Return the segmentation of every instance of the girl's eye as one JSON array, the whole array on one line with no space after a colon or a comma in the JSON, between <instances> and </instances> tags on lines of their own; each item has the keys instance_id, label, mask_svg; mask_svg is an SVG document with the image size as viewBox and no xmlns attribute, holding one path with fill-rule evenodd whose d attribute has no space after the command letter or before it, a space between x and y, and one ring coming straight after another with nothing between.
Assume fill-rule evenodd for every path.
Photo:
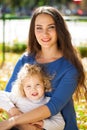
<instances>
[{"instance_id":1,"label":"girl's eye","mask_svg":"<svg viewBox=\"0 0 87 130\"><path fill-rule=\"evenodd\" d=\"M40 84L36 84L36 86L38 89L41 85Z\"/></svg>"},{"instance_id":2,"label":"girl's eye","mask_svg":"<svg viewBox=\"0 0 87 130\"><path fill-rule=\"evenodd\" d=\"M28 85L29 86L26 86L27 89L32 87Z\"/></svg>"}]
</instances>

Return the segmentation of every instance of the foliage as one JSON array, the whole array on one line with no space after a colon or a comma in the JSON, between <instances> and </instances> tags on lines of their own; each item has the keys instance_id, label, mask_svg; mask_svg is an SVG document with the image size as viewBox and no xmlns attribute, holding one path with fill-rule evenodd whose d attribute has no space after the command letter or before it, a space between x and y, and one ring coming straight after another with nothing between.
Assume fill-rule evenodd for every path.
<instances>
[{"instance_id":1,"label":"foliage","mask_svg":"<svg viewBox=\"0 0 87 130\"><path fill-rule=\"evenodd\" d=\"M11 46L6 44L5 48L5 52L13 52L16 53L14 52L20 53L24 52L26 49L26 44L22 43L16 43ZM0 44L0 51L2 51L2 46L4 45Z\"/></svg>"},{"instance_id":2,"label":"foliage","mask_svg":"<svg viewBox=\"0 0 87 130\"><path fill-rule=\"evenodd\" d=\"M81 57L87 57L87 46L80 46L76 48L79 50Z\"/></svg>"},{"instance_id":3,"label":"foliage","mask_svg":"<svg viewBox=\"0 0 87 130\"><path fill-rule=\"evenodd\" d=\"M15 52L19 53L24 52L26 48L26 44L14 44L12 48L12 51Z\"/></svg>"},{"instance_id":4,"label":"foliage","mask_svg":"<svg viewBox=\"0 0 87 130\"><path fill-rule=\"evenodd\" d=\"M78 126L80 129L78 130L87 130L87 104L85 100L81 100L80 103L75 102L75 107L77 116L77 120Z\"/></svg>"},{"instance_id":5,"label":"foliage","mask_svg":"<svg viewBox=\"0 0 87 130\"><path fill-rule=\"evenodd\" d=\"M16 53L14 52L20 53L24 52L26 50L27 46L25 43L21 43L17 42L18 43L14 43L12 46L8 45L5 46L5 52L13 52ZM79 52L82 58L85 57L87 57L87 46L78 46L77 49ZM0 44L0 51L2 51L2 46L4 45Z\"/></svg>"},{"instance_id":6,"label":"foliage","mask_svg":"<svg viewBox=\"0 0 87 130\"><path fill-rule=\"evenodd\" d=\"M44 1L38 0L2 0L4 1L0 1L0 4L3 5L4 5L4 7L8 6L9 7L13 10L16 10L17 8L21 8L19 9L26 7L28 7L28 9L33 9L38 6L47 5L53 5L51 6L56 5L59 3L65 4L66 3L71 1L73 0L42 0Z\"/></svg>"}]
</instances>

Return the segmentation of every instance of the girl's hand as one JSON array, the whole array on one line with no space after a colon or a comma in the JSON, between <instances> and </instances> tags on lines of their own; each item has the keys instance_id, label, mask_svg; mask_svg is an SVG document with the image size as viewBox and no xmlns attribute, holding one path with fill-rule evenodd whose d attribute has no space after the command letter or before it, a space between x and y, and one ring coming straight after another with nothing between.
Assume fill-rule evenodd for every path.
<instances>
[{"instance_id":1,"label":"girl's hand","mask_svg":"<svg viewBox=\"0 0 87 130\"><path fill-rule=\"evenodd\" d=\"M10 118L7 120L0 122L0 130L5 130L9 129L15 125L15 121L13 116L12 118Z\"/></svg>"},{"instance_id":2,"label":"girl's hand","mask_svg":"<svg viewBox=\"0 0 87 130\"><path fill-rule=\"evenodd\" d=\"M11 116L12 118L12 116L16 116L22 114L21 110L20 112L18 108L14 107L12 108L8 111Z\"/></svg>"}]
</instances>

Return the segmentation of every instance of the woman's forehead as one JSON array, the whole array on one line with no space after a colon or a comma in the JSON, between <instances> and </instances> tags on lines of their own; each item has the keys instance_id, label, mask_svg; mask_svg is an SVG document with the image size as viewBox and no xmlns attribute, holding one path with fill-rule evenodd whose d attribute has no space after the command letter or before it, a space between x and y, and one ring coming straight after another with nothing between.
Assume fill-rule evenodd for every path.
<instances>
[{"instance_id":1,"label":"woman's forehead","mask_svg":"<svg viewBox=\"0 0 87 130\"><path fill-rule=\"evenodd\" d=\"M47 14L40 14L36 17L35 21L35 25L39 25L38 24L42 25L47 23L48 24L53 24L54 22L54 21L51 15Z\"/></svg>"}]
</instances>

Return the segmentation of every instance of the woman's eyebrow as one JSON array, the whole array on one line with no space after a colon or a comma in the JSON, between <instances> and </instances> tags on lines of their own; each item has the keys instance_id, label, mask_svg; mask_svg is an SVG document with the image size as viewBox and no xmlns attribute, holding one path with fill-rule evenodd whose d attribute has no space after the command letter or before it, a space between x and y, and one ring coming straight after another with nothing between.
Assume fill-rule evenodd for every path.
<instances>
[{"instance_id":1,"label":"woman's eyebrow","mask_svg":"<svg viewBox=\"0 0 87 130\"><path fill-rule=\"evenodd\" d=\"M48 24L48 26L55 25L55 23L51 23L53 24Z\"/></svg>"},{"instance_id":2,"label":"woman's eyebrow","mask_svg":"<svg viewBox=\"0 0 87 130\"><path fill-rule=\"evenodd\" d=\"M55 23L50 23L52 24L48 24L47 26L55 25ZM37 26L42 26L44 25L38 24L34 25Z\"/></svg>"},{"instance_id":3,"label":"woman's eyebrow","mask_svg":"<svg viewBox=\"0 0 87 130\"><path fill-rule=\"evenodd\" d=\"M34 26L43 26L38 24L36 25Z\"/></svg>"}]
</instances>

